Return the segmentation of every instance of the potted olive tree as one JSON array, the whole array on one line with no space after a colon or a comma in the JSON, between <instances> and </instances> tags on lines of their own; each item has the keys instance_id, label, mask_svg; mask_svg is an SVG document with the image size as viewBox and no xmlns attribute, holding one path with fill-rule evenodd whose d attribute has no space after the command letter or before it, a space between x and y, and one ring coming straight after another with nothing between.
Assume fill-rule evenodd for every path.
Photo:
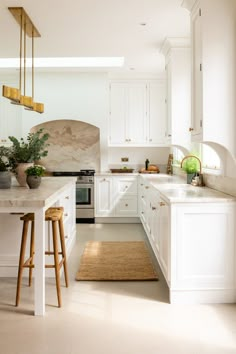
<instances>
[{"instance_id":1,"label":"potted olive tree","mask_svg":"<svg viewBox=\"0 0 236 354\"><path fill-rule=\"evenodd\" d=\"M10 165L9 158L11 154L11 149L7 147L3 146L0 146L0 189L7 189L11 187L11 180Z\"/></svg>"},{"instance_id":2,"label":"potted olive tree","mask_svg":"<svg viewBox=\"0 0 236 354\"><path fill-rule=\"evenodd\" d=\"M27 136L26 141L22 138L18 139L13 136L9 136L9 139L12 143L11 150L12 148L12 153L9 160L12 168L12 170L15 174L18 182L21 186L27 186L26 180L26 176L25 171L29 166L33 166L35 161L39 161L43 157L47 156L48 153L47 148L49 145L47 141L49 137L49 134L43 132L43 129L40 129L34 133L29 133Z\"/></svg>"}]
</instances>

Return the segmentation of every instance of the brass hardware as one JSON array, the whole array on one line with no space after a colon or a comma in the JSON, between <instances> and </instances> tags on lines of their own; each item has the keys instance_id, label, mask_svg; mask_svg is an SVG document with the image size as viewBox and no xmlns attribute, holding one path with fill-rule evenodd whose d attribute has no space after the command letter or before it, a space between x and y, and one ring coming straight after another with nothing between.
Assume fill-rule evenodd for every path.
<instances>
[{"instance_id":1,"label":"brass hardware","mask_svg":"<svg viewBox=\"0 0 236 354\"><path fill-rule=\"evenodd\" d=\"M161 206L165 206L165 203L164 202L160 202L159 205Z\"/></svg>"},{"instance_id":2,"label":"brass hardware","mask_svg":"<svg viewBox=\"0 0 236 354\"><path fill-rule=\"evenodd\" d=\"M129 160L129 158L127 157L122 157L121 160L123 162L128 162Z\"/></svg>"},{"instance_id":3,"label":"brass hardware","mask_svg":"<svg viewBox=\"0 0 236 354\"><path fill-rule=\"evenodd\" d=\"M190 127L189 130L189 132L193 131L195 129Z\"/></svg>"},{"instance_id":4,"label":"brass hardware","mask_svg":"<svg viewBox=\"0 0 236 354\"><path fill-rule=\"evenodd\" d=\"M129 204L125 204L126 208L128 205Z\"/></svg>"},{"instance_id":5,"label":"brass hardware","mask_svg":"<svg viewBox=\"0 0 236 354\"><path fill-rule=\"evenodd\" d=\"M146 189L149 189L149 186L145 186Z\"/></svg>"},{"instance_id":6,"label":"brass hardware","mask_svg":"<svg viewBox=\"0 0 236 354\"><path fill-rule=\"evenodd\" d=\"M152 210L156 210L156 207L152 207Z\"/></svg>"}]
</instances>

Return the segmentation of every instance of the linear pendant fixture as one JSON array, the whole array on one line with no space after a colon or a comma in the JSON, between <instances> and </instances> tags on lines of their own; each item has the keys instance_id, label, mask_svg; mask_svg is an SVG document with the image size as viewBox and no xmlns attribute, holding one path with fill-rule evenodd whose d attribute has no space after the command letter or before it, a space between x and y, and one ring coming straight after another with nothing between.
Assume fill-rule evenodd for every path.
<instances>
[{"instance_id":1,"label":"linear pendant fixture","mask_svg":"<svg viewBox=\"0 0 236 354\"><path fill-rule=\"evenodd\" d=\"M20 26L20 56L19 84L19 88L14 88L6 86L3 86L3 90L2 93L3 97L10 99L12 104L17 104L22 105L28 110L34 111L40 113L44 113L44 107L43 103L34 102L34 37L40 37L40 34L29 17L25 11L23 7L8 7L9 10L17 22ZM32 96L26 96L26 35L32 38ZM24 57L24 66L23 73L24 71L23 81L24 93L22 96L22 57ZM24 42L24 52L24 56L22 56L22 43ZM23 32L24 34L24 41L23 40Z\"/></svg>"}]
</instances>

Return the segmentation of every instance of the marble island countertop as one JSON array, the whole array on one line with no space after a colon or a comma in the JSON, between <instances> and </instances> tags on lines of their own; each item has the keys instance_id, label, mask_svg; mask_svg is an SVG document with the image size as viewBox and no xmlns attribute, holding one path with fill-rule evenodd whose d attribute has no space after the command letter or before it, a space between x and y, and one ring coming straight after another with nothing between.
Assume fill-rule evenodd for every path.
<instances>
[{"instance_id":1,"label":"marble island countertop","mask_svg":"<svg viewBox=\"0 0 236 354\"><path fill-rule=\"evenodd\" d=\"M30 189L27 187L21 187L17 182L13 176L12 178L12 187L9 189L1 189L0 196L0 207L43 207L50 203L54 199L57 194L61 193L68 188L69 185L76 182L76 177L42 177L42 181L38 189Z\"/></svg>"},{"instance_id":2,"label":"marble island countertop","mask_svg":"<svg viewBox=\"0 0 236 354\"><path fill-rule=\"evenodd\" d=\"M183 178L178 176L171 176L163 174L160 174L155 176L143 176L144 179L148 180L148 182L160 192L162 198L171 203L187 203L214 202L212 203L221 202L235 202L236 198L231 195L223 193L219 191L206 187L202 187L194 186L187 184Z\"/></svg>"}]
</instances>

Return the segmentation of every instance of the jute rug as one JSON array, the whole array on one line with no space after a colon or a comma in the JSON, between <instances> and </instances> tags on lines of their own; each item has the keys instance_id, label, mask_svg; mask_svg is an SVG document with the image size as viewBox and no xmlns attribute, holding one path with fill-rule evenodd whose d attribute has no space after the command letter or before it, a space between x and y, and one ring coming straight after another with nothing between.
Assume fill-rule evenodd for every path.
<instances>
[{"instance_id":1,"label":"jute rug","mask_svg":"<svg viewBox=\"0 0 236 354\"><path fill-rule=\"evenodd\" d=\"M144 242L140 241L130 242L105 242L89 241L86 245L84 252L81 258L79 269L76 275L76 280L158 280L157 276L152 264L149 254Z\"/></svg>"}]
</instances>

